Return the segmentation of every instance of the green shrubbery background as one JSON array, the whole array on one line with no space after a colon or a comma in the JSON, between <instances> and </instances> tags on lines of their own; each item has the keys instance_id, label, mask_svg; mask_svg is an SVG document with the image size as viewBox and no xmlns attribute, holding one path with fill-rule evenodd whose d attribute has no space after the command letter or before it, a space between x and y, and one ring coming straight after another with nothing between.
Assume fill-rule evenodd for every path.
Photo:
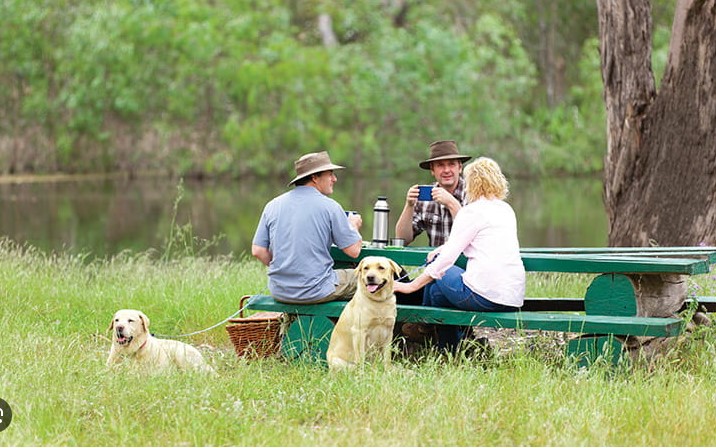
<instances>
[{"instance_id":1,"label":"green shrubbery background","mask_svg":"<svg viewBox=\"0 0 716 448\"><path fill-rule=\"evenodd\" d=\"M425 157L427 144L435 139L455 138L465 152L496 157L514 173L531 174L557 173L582 174L601 170L606 144L597 34L597 18L595 2L500 0L480 2L423 0L292 1L104 0L0 0L0 174L155 170L174 174L207 176L270 175L290 170L297 153L329 148L334 159L365 172L413 170L415 160ZM655 65L663 66L668 42L671 5L662 0L655 2ZM338 45L324 46L317 26L319 14L329 14Z\"/></svg>"}]
</instances>

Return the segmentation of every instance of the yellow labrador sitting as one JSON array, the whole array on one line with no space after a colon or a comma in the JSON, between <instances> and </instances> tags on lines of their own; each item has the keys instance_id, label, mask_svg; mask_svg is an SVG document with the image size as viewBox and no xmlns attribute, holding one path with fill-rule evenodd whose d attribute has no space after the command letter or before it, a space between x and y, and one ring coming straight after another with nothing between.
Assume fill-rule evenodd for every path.
<instances>
[{"instance_id":1,"label":"yellow labrador sitting","mask_svg":"<svg viewBox=\"0 0 716 448\"><path fill-rule=\"evenodd\" d=\"M344 308L332 333L327 354L327 362L331 370L354 367L367 359L381 359L385 366L390 365L391 344L396 316L396 299L393 292L394 274L399 273L401 269L394 261L384 257L369 256L362 259L356 269L357 285L356 293Z\"/></svg>"},{"instance_id":2,"label":"yellow labrador sitting","mask_svg":"<svg viewBox=\"0 0 716 448\"><path fill-rule=\"evenodd\" d=\"M149 333L149 318L141 311L125 309L115 313L109 327L112 332L112 345L106 366L111 366L117 363L123 358L128 358L147 368L163 368L174 366L180 369L194 369L213 373L213 368L205 364L203 357L197 349L190 345L179 341L156 338Z\"/></svg>"}]
</instances>

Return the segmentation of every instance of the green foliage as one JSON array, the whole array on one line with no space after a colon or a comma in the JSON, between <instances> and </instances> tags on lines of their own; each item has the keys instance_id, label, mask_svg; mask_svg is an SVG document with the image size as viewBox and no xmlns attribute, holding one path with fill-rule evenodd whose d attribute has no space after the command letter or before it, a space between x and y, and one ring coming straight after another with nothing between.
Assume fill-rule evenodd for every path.
<instances>
[{"instance_id":1,"label":"green foliage","mask_svg":"<svg viewBox=\"0 0 716 448\"><path fill-rule=\"evenodd\" d=\"M373 36L364 43L349 46L333 57L334 85L329 91L341 101L333 105L327 118L332 128L340 128L353 144L353 150L380 163L374 168L388 171L413 169L415 161L424 157L426 144L433 140L448 138L456 139L467 153L497 153L499 149L518 158L521 151L518 143L512 142L514 132L510 122L519 121L522 102L532 86L534 70L511 31L496 16L485 16L475 27L481 30L473 36L457 35L449 30L437 27L421 17L410 30L383 27L382 34Z\"/></svg>"},{"instance_id":2,"label":"green foliage","mask_svg":"<svg viewBox=\"0 0 716 448\"><path fill-rule=\"evenodd\" d=\"M249 172L264 176L287 172L299 153L328 148L338 163L352 163L357 170L391 172L413 169L415 160L423 158L429 141L456 138L464 152L494 156L517 172L588 172L598 170L605 150L598 61L593 51L595 27L581 26L587 18L596 22L594 7L565 1L548 10L530 2L410 2L400 25L396 26L399 4L374 0L329 2L312 0L298 2L119 0L113 2L61 0L55 2L4 0L0 7L0 117L9 117L0 126L19 140L36 139L33 150L45 157L27 157L26 165L2 169L101 171L163 167L178 174L239 175ZM543 39L539 33L543 24L562 24L555 50L580 64L569 64L565 73L572 88L561 103L543 107ZM318 15L330 14L339 46L324 48L317 26ZM661 27L655 39L661 45L669 35ZM654 53L657 63L664 58L661 50Z\"/></svg>"},{"instance_id":3,"label":"green foliage","mask_svg":"<svg viewBox=\"0 0 716 448\"><path fill-rule=\"evenodd\" d=\"M543 137L542 148L541 169L545 172L561 172L573 174L591 173L602 169L604 157L606 153L606 117L602 96L602 86L599 56L599 43L597 37L585 41L581 57L578 63L580 82L570 90L569 100L564 104L551 109L540 108L533 114L531 124L540 130Z\"/></svg>"}]
</instances>

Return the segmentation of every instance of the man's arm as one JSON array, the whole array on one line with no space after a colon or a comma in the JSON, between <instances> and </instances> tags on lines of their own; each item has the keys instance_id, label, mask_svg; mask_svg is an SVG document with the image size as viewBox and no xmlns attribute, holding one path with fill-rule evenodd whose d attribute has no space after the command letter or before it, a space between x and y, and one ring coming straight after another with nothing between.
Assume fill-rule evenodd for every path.
<instances>
[{"instance_id":1,"label":"man's arm","mask_svg":"<svg viewBox=\"0 0 716 448\"><path fill-rule=\"evenodd\" d=\"M410 244L414 239L412 224L413 213L415 204L416 204L419 191L418 189L418 185L413 185L408 191L406 195L406 199L404 207L396 223L395 232L396 238L400 238L404 240L406 245Z\"/></svg>"},{"instance_id":2,"label":"man's arm","mask_svg":"<svg viewBox=\"0 0 716 448\"><path fill-rule=\"evenodd\" d=\"M253 244L252 247L252 255L261 261L265 266L269 266L269 264L272 259L272 254L269 249L264 247Z\"/></svg>"},{"instance_id":3,"label":"man's arm","mask_svg":"<svg viewBox=\"0 0 716 448\"><path fill-rule=\"evenodd\" d=\"M352 258L357 258L360 254L362 246L362 240L360 240L355 243L341 250L345 253L345 254Z\"/></svg>"},{"instance_id":4,"label":"man's arm","mask_svg":"<svg viewBox=\"0 0 716 448\"><path fill-rule=\"evenodd\" d=\"M453 218L455 217L457 213L462 207L459 201L453 195L443 188L439 187L435 187L433 190L433 196L435 201L441 204L447 208Z\"/></svg>"}]
</instances>

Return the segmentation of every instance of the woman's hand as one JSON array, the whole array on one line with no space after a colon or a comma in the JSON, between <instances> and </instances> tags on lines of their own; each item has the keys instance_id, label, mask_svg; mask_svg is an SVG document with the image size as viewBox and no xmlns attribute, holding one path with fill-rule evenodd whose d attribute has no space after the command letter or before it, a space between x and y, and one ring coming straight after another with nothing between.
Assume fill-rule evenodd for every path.
<instances>
[{"instance_id":1,"label":"woman's hand","mask_svg":"<svg viewBox=\"0 0 716 448\"><path fill-rule=\"evenodd\" d=\"M426 260L427 264L431 263L434 259L434 258L438 256L443 246L439 246L431 251L426 257Z\"/></svg>"},{"instance_id":2,"label":"woman's hand","mask_svg":"<svg viewBox=\"0 0 716 448\"><path fill-rule=\"evenodd\" d=\"M424 273L421 273L419 276L410 282L406 283L396 282L394 284L394 292L400 292L398 293L408 294L414 292L423 287L432 281L431 277Z\"/></svg>"},{"instance_id":3,"label":"woman's hand","mask_svg":"<svg viewBox=\"0 0 716 448\"><path fill-rule=\"evenodd\" d=\"M411 293L415 291L415 289L411 289L411 286L413 282L405 283L400 282L396 282L395 284L394 282L394 292L402 293L403 294L407 294Z\"/></svg>"}]
</instances>

